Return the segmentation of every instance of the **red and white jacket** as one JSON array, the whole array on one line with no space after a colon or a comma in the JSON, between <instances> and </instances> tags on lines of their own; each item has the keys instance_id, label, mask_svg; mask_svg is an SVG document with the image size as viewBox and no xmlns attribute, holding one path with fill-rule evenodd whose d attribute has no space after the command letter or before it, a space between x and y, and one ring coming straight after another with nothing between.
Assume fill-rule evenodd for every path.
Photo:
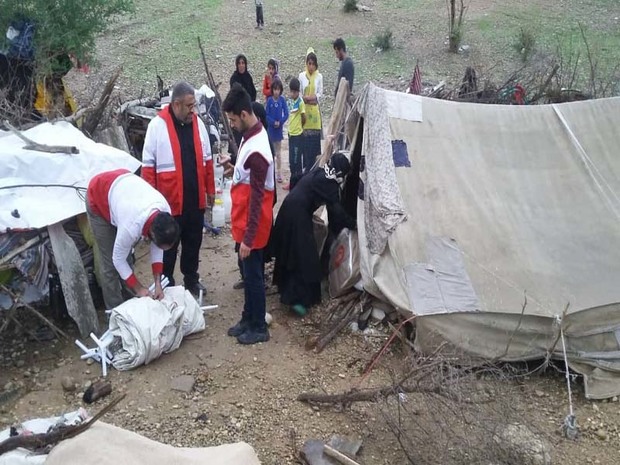
<instances>
[{"instance_id":1,"label":"red and white jacket","mask_svg":"<svg viewBox=\"0 0 620 465\"><path fill-rule=\"evenodd\" d=\"M132 247L142 238L147 237L153 221L156 215L161 212L170 212L170 208L166 200L161 193L152 188L149 184L139 177L124 169L104 172L97 175L90 181L87 191L87 197L91 212L105 219L117 228L112 257L113 263L121 278L125 280L130 287L135 287L137 280L127 260L131 252ZM161 274L163 270L163 250L151 242L150 249L153 274Z\"/></svg>"},{"instance_id":2,"label":"red and white jacket","mask_svg":"<svg viewBox=\"0 0 620 465\"><path fill-rule=\"evenodd\" d=\"M250 214L251 189L250 182L251 170L246 169L244 165L250 156L255 153L259 153L269 164L266 177L263 196L256 234L252 244L245 244L252 249L261 249L267 245L272 225L273 216L274 180L274 164L267 133L260 124L260 130L251 130L245 134L239 148L233 174L233 183L231 190L232 209L231 214L231 226L233 239L238 243L244 242L244 238Z\"/></svg>"},{"instance_id":3,"label":"red and white jacket","mask_svg":"<svg viewBox=\"0 0 620 465\"><path fill-rule=\"evenodd\" d=\"M155 118L148 124L142 155L142 177L152 186L164 195L170 206L173 216L181 215L183 208L183 180L181 150L177 134L171 114L171 107L167 106L159 112ZM193 129L198 179L198 191L211 195L215 195L215 185L213 163L208 132L203 122L193 113ZM200 209L204 209L206 205L205 195L200 195L198 203Z\"/></svg>"}]
</instances>

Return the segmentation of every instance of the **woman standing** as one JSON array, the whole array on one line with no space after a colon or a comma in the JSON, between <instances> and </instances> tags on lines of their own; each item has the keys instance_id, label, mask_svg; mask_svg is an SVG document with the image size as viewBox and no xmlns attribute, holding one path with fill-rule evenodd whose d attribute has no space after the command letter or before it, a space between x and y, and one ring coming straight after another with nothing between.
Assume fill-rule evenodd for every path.
<instances>
[{"instance_id":1,"label":"woman standing","mask_svg":"<svg viewBox=\"0 0 620 465\"><path fill-rule=\"evenodd\" d=\"M312 48L309 48L306 57L306 70L298 75L301 86L301 92L306 108L306 121L304 129L303 170L305 173L309 172L314 164L316 159L321 153L321 141L322 125L319 102L323 92L323 79L322 75L318 70L318 64L317 57Z\"/></svg>"},{"instance_id":2,"label":"woman standing","mask_svg":"<svg viewBox=\"0 0 620 465\"><path fill-rule=\"evenodd\" d=\"M314 236L313 215L317 208L326 204L328 214L330 231L337 235L344 226L355 230L355 221L347 215L340 203L340 187L350 169L349 161L343 153L335 153L323 168L319 167L303 176L284 200L278 213L270 241L275 260L273 280L278 287L281 302L292 307L293 311L302 316L306 314L308 307L321 301L321 281L322 277L320 259Z\"/></svg>"},{"instance_id":3,"label":"woman standing","mask_svg":"<svg viewBox=\"0 0 620 465\"><path fill-rule=\"evenodd\" d=\"M248 69L247 60L244 54L238 54L235 60L236 69L229 80L231 89L234 83L240 83L242 87L246 90L250 96L252 102L256 101L256 94L257 94L253 79Z\"/></svg>"},{"instance_id":4,"label":"woman standing","mask_svg":"<svg viewBox=\"0 0 620 465\"><path fill-rule=\"evenodd\" d=\"M245 55L239 53L235 60L236 69L230 79L230 87L232 88L233 84L238 83L244 88L249 95L252 102L255 102L257 93L252 77L247 66L247 59ZM242 134L234 129L232 129L233 135L237 147L239 147L242 138ZM231 159L233 166L237 154L233 152L230 144L229 143L228 153L231 154Z\"/></svg>"}]
</instances>

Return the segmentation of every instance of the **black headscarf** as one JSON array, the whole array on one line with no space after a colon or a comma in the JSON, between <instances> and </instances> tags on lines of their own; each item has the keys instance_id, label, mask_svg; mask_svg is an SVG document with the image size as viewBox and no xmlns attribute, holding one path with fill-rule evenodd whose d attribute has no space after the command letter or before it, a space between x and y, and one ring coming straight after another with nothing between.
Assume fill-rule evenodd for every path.
<instances>
[{"instance_id":1,"label":"black headscarf","mask_svg":"<svg viewBox=\"0 0 620 465\"><path fill-rule=\"evenodd\" d=\"M234 83L239 83L247 91L250 96L252 102L256 101L256 94L257 94L253 79L248 69L248 65L247 58L242 54L238 54L235 60L236 70L232 75L230 79L230 87L232 87ZM246 67L245 72L239 74L239 64L241 61L245 61Z\"/></svg>"},{"instance_id":2,"label":"black headscarf","mask_svg":"<svg viewBox=\"0 0 620 465\"><path fill-rule=\"evenodd\" d=\"M340 185L344 180L344 179L351 169L349 160L347 158L342 152L335 152L331 157L327 163L324 167L325 175L327 179L331 179L336 180Z\"/></svg>"}]
</instances>

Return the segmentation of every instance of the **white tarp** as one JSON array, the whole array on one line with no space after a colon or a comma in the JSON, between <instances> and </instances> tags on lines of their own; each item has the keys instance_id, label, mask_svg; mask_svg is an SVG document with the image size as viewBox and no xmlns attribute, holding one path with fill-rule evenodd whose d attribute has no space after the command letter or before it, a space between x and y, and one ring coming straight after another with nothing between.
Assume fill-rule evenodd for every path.
<instances>
[{"instance_id":1,"label":"white tarp","mask_svg":"<svg viewBox=\"0 0 620 465\"><path fill-rule=\"evenodd\" d=\"M189 292L180 286L164 289L165 298L160 301L148 297L134 298L113 309L110 317L109 330L115 337L119 337L122 342L122 349L116 352L112 362L115 368L119 370L128 370L155 360L164 353L168 353L177 349L180 345L183 337L198 331L202 331L205 327L205 319L198 303Z\"/></svg>"},{"instance_id":2,"label":"white tarp","mask_svg":"<svg viewBox=\"0 0 620 465\"><path fill-rule=\"evenodd\" d=\"M178 448L154 441L130 431L99 421L84 432L73 438L65 440L54 446L49 454L35 454L25 449L18 449L0 455L0 465L137 465L141 464L156 465L181 464L186 465L261 465L252 447L246 443L242 442L211 447L197 448ZM84 410L80 410L60 417L45 419L37 419L24 422L23 426L34 433L44 433L64 417L63 424L76 424L79 417L84 417ZM9 429L0 433L0 441L9 438Z\"/></svg>"},{"instance_id":3,"label":"white tarp","mask_svg":"<svg viewBox=\"0 0 620 465\"><path fill-rule=\"evenodd\" d=\"M597 398L620 395L620 151L620 97L549 106L508 106L461 103L409 96L369 85L361 94L357 109L364 120L362 145L353 149L353 158L363 156L362 186L357 208L362 274L365 289L402 310L418 314L416 345L429 352L445 341L457 352L488 359L521 360L550 357L561 359L560 328L565 335L570 365L586 376L586 396ZM400 110L408 104L420 105L423 118L409 118ZM385 220L402 214L401 206L407 219L396 224ZM385 107L387 123L372 117ZM388 168L396 183L385 183ZM371 244L382 245L375 254L368 250ZM386 161L385 152L389 145L393 156ZM526 294L527 304L522 318L521 314Z\"/></svg>"},{"instance_id":4,"label":"white tarp","mask_svg":"<svg viewBox=\"0 0 620 465\"><path fill-rule=\"evenodd\" d=\"M252 447L246 443L242 442L211 447L197 448L179 448L157 442L132 432L101 422L97 422L86 431L73 438L63 441L53 448L44 465L172 465L260 465L260 461Z\"/></svg>"},{"instance_id":5,"label":"white tarp","mask_svg":"<svg viewBox=\"0 0 620 465\"><path fill-rule=\"evenodd\" d=\"M134 171L139 168L140 162L127 153L112 147L94 142L69 123L59 122L54 124L44 123L22 133L36 143L51 145L74 146L79 149L79 154L49 153L22 149L27 144L13 133L0 131L0 234L9 229L39 229L85 212L83 193L70 186L86 188L91 178L100 172L123 168ZM34 187L42 185L55 185L58 187ZM20 185L25 187L6 188Z\"/></svg>"}]
</instances>

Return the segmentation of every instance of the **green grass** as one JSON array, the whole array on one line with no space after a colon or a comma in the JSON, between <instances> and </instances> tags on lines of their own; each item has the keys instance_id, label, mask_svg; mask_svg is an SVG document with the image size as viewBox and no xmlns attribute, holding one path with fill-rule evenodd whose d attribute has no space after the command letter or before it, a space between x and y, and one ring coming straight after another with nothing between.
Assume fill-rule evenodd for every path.
<instances>
[{"instance_id":1,"label":"green grass","mask_svg":"<svg viewBox=\"0 0 620 465\"><path fill-rule=\"evenodd\" d=\"M223 0L185 0L182 9L172 3L153 2L152 0L136 0L136 13L113 26L106 35L106 39L116 42L115 53L123 57L124 78L132 84L138 85L146 80L153 82L156 74L161 75L165 82L190 77L179 74L179 70L187 70L189 65L191 74L200 74L203 68L196 39L199 35L207 52L221 39L217 25L219 10ZM121 35L123 39L115 39Z\"/></svg>"}]
</instances>

